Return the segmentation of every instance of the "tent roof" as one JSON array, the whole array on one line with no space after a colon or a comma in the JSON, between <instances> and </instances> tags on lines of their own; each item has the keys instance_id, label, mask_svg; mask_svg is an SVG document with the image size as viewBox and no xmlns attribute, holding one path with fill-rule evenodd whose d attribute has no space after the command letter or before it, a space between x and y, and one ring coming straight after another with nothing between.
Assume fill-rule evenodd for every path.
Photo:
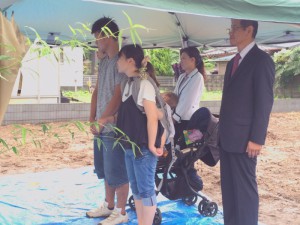
<instances>
[{"instance_id":1,"label":"tent roof","mask_svg":"<svg viewBox=\"0 0 300 225\"><path fill-rule=\"evenodd\" d=\"M128 5L132 5L147 8L171 12L184 13L199 15L216 16L228 18L245 19L249 19L262 21L296 23L300 23L300 4L299 0L245 0L199 0L195 1L183 0L153 0L149 1L139 0L87 0L85 1L100 2L105 2Z\"/></svg>"},{"instance_id":2,"label":"tent roof","mask_svg":"<svg viewBox=\"0 0 300 225\"><path fill-rule=\"evenodd\" d=\"M9 7L9 1L12 5L5 11L10 15L13 10L15 13L15 20L23 32L33 39L36 35L24 26L34 27L45 41L51 37L50 33L58 35L62 39L70 39L72 35L69 25L76 28L76 22L88 23L92 24L94 21L103 16L113 17L121 29L129 28L129 24L127 19L123 12L124 10L131 18L133 23L142 25L150 28L148 32L140 29L138 32L143 42L143 47L182 47L184 39L188 45L229 46L227 30L230 25L230 18L237 18L254 19L262 21L276 21L276 23L272 22L259 22L259 30L257 36L257 43L278 43L296 41L300 41L300 6L299 1L295 0L286 1L276 0L269 1L253 0L221 0L199 0L195 1L171 0L154 0L150 1L138 0L111 0L107 1L91 0L62 0L58 1L48 0L6 0L0 3L0 8ZM124 32L124 42L127 43L131 42L129 29ZM85 41L92 41L93 37L89 34ZM277 23L279 22L290 22L288 23Z\"/></svg>"}]
</instances>

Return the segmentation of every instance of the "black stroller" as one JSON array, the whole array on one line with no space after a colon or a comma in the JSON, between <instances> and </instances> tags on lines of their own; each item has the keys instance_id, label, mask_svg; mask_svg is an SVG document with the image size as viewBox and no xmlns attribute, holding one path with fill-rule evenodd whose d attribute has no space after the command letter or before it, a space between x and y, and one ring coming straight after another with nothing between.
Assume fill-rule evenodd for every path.
<instances>
[{"instance_id":1,"label":"black stroller","mask_svg":"<svg viewBox=\"0 0 300 225\"><path fill-rule=\"evenodd\" d=\"M161 157L159 160L156 168L155 181L157 188L157 195L160 191L162 195L171 200L182 199L184 203L190 206L195 204L200 196L201 200L198 206L198 212L204 216L214 217L217 214L218 208L217 204L208 200L206 197L198 193L203 187L189 177L188 171L194 168L194 163L199 159L209 166L215 166L219 160L219 150L217 141L218 125L218 119L206 108L202 107L193 114L187 126L187 130L197 129L203 134L202 138L196 141L187 144L183 134L175 144L175 147L173 143L168 149L168 153L166 157ZM162 219L160 210L157 208L153 223L156 225L161 224ZM132 209L135 210L133 195L129 199L129 204Z\"/></svg>"}]
</instances>

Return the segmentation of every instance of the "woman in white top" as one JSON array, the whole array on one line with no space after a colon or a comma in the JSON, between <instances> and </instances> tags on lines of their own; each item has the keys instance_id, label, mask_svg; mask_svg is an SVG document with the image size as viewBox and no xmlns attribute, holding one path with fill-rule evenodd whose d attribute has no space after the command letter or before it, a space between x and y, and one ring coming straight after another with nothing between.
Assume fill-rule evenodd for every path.
<instances>
[{"instance_id":1,"label":"woman in white top","mask_svg":"<svg viewBox=\"0 0 300 225\"><path fill-rule=\"evenodd\" d=\"M192 115L199 107L200 101L204 87L204 82L206 75L203 61L199 51L196 47L188 47L180 50L181 67L185 72L179 76L174 92L179 98L178 104L173 113L173 116L176 133L174 139L175 143L182 134L183 130L185 130L186 126Z\"/></svg>"}]
</instances>

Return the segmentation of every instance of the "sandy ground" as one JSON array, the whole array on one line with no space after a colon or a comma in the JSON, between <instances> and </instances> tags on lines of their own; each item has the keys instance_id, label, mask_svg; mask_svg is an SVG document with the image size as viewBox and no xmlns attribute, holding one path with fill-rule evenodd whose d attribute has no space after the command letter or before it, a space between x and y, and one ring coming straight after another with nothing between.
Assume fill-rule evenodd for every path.
<instances>
[{"instance_id":1,"label":"sandy ground","mask_svg":"<svg viewBox=\"0 0 300 225\"><path fill-rule=\"evenodd\" d=\"M260 214L259 218L260 222L270 225L280 225L284 224L295 225L300 225L300 161L299 157L300 147L300 112L294 113L272 113L266 144L258 160L257 174L258 178L260 199ZM0 143L0 175L45 171L53 170L61 168L73 168L93 165L92 136L83 130L88 131L88 127L82 124L66 123L50 123L47 132L44 134L42 125L22 125L27 129L27 133L23 128L23 137L26 132L26 143L21 144L22 140L22 128L11 125L0 127L0 141L5 140L9 147L16 146L18 152L17 156L12 150L6 150L4 145ZM219 169L219 164L211 169L200 161L196 166L204 181L204 192L221 206L221 199Z\"/></svg>"}]
</instances>

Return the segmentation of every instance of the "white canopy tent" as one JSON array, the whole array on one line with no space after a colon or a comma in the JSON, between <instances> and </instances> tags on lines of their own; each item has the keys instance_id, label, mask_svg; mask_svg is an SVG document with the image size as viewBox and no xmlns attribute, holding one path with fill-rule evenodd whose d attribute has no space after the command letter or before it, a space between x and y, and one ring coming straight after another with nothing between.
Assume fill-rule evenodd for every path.
<instances>
[{"instance_id":1,"label":"white canopy tent","mask_svg":"<svg viewBox=\"0 0 300 225\"><path fill-rule=\"evenodd\" d=\"M79 47L74 48L63 46L65 47L54 47L52 53L45 56L39 57L36 50L42 47L35 43L34 43L24 57L22 61L22 65L20 69L14 85L10 101L10 104L22 104L45 103L60 103L60 86L70 87L74 87L76 88L83 85L83 49Z\"/></svg>"},{"instance_id":2,"label":"white canopy tent","mask_svg":"<svg viewBox=\"0 0 300 225\"><path fill-rule=\"evenodd\" d=\"M115 19L121 29L129 28L129 23L123 11L127 13L135 24L140 24L148 28L149 31L138 29L138 32L143 42L143 47L147 48L160 47L181 47L184 45L190 45L229 46L227 30L230 25L230 18L236 18L255 19L260 21L259 26L259 31L257 35L257 42L264 44L287 42L296 41L300 41L300 2L296 0L285 1L277 0L267 0L263 1L259 0L234 0L236 1L224 0L221 1L215 0L206 1L202 0L195 1L181 0L154 0L150 1L136 0L106 0L62 0L58 1L48 0L6 0L0 4L0 8L6 8L6 12L9 17L14 10L16 22L23 32L33 39L36 35L24 26L30 26L37 30L44 40L51 40L51 35L57 36L61 39L69 39L73 36L69 26L76 27L78 22L90 24L102 16L108 16ZM123 34L125 43L131 42L129 29ZM93 37L90 35L81 39L89 42L93 41Z\"/></svg>"}]
</instances>

